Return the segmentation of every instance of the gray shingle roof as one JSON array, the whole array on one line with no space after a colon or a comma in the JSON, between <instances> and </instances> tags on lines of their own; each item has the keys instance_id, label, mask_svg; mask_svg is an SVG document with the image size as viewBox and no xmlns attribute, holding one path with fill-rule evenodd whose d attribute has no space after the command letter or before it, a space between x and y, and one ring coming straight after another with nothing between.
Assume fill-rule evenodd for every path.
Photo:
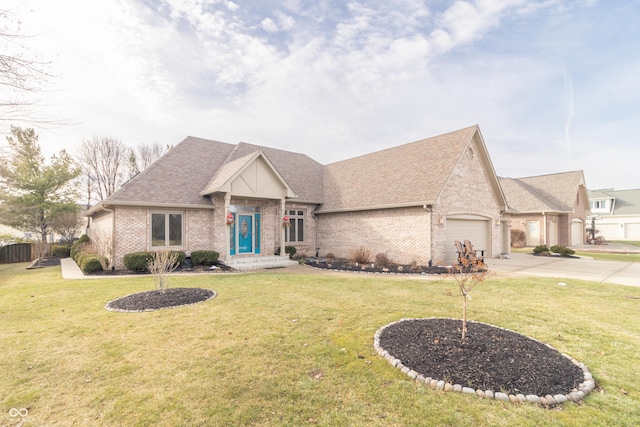
<instances>
[{"instance_id":1,"label":"gray shingle roof","mask_svg":"<svg viewBox=\"0 0 640 427\"><path fill-rule=\"evenodd\" d=\"M640 189L622 190L605 189L603 190L599 190L589 191L589 198L594 199L611 198L615 199L614 210L613 215L640 215Z\"/></svg>"},{"instance_id":2,"label":"gray shingle roof","mask_svg":"<svg viewBox=\"0 0 640 427\"><path fill-rule=\"evenodd\" d=\"M129 181L103 204L152 205L189 205L212 206L210 198L200 193L209 188L214 188L216 184L227 179L235 173L245 159L259 151L263 153L295 193L300 201L318 203L322 202L322 165L305 155L271 148L242 143L236 145L188 136L150 167Z\"/></svg>"},{"instance_id":3,"label":"gray shingle roof","mask_svg":"<svg viewBox=\"0 0 640 427\"><path fill-rule=\"evenodd\" d=\"M235 145L189 136L182 141L149 168L131 180L103 204L152 205L183 205L212 206L208 193L217 189L242 168L251 157L261 152L273 166L297 196L296 201L319 204L322 211L360 209L435 203L465 149L477 135L483 145L478 126L472 126L467 128L324 166L303 154L245 143ZM484 146L483 154L492 169ZM495 188L500 191L496 180Z\"/></svg>"},{"instance_id":4,"label":"gray shingle roof","mask_svg":"<svg viewBox=\"0 0 640 427\"><path fill-rule=\"evenodd\" d=\"M569 172L521 178L500 178L500 184L505 194L510 211L523 213L540 212L572 212L581 186L585 186L583 171L573 171Z\"/></svg>"},{"instance_id":5,"label":"gray shingle roof","mask_svg":"<svg viewBox=\"0 0 640 427\"><path fill-rule=\"evenodd\" d=\"M464 129L402 145L327 165L324 172L325 198L320 211L345 210L411 204L435 203L446 182L463 152L478 130L477 125Z\"/></svg>"},{"instance_id":6,"label":"gray shingle roof","mask_svg":"<svg viewBox=\"0 0 640 427\"><path fill-rule=\"evenodd\" d=\"M130 204L139 203L148 205L153 204L163 205L167 204L212 206L211 200L207 197L201 196L200 191L205 187L215 171L221 167L233 149L234 145L190 136L186 138L148 168L129 181L107 200L114 204Z\"/></svg>"}]
</instances>

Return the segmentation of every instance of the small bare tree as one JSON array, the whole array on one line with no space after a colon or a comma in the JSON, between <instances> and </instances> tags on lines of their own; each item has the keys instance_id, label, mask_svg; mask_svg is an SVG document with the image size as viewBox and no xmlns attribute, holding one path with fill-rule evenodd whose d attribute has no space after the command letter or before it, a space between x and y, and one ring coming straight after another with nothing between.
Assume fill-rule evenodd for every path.
<instances>
[{"instance_id":1,"label":"small bare tree","mask_svg":"<svg viewBox=\"0 0 640 427\"><path fill-rule=\"evenodd\" d=\"M156 288L160 292L164 293L168 286L168 279L167 275L177 268L178 253L170 250L166 250L162 251L156 252L148 262L148 269L153 276Z\"/></svg>"},{"instance_id":2,"label":"small bare tree","mask_svg":"<svg viewBox=\"0 0 640 427\"><path fill-rule=\"evenodd\" d=\"M461 339L465 341L467 330L467 303L471 298L470 293L475 286L484 282L487 274L486 266L481 258L472 258L462 257L458 264L447 267L447 271L446 278L451 278L457 283L459 295L462 299L462 332Z\"/></svg>"},{"instance_id":3,"label":"small bare tree","mask_svg":"<svg viewBox=\"0 0 640 427\"><path fill-rule=\"evenodd\" d=\"M113 256L114 252L113 238L112 234L105 230L97 229L92 232L91 239L90 251L99 255L98 259L104 271L108 271L115 260Z\"/></svg>"},{"instance_id":4,"label":"small bare tree","mask_svg":"<svg viewBox=\"0 0 640 427\"><path fill-rule=\"evenodd\" d=\"M37 107L42 104L42 98L37 95L43 93L54 76L50 72L51 62L31 55L27 43L30 37L21 34L20 21L14 10L0 7L0 90L2 94L0 100L0 123L19 122L30 124L52 124L54 121L38 118L36 111Z\"/></svg>"},{"instance_id":5,"label":"small bare tree","mask_svg":"<svg viewBox=\"0 0 640 427\"><path fill-rule=\"evenodd\" d=\"M82 166L83 173L87 182L87 197L90 199L92 193L96 194L99 201L106 199L114 193L127 179L126 172L126 168L128 157L127 147L119 140L109 137L99 137L95 136L90 139L83 139L80 148L80 153L78 157L78 161Z\"/></svg>"},{"instance_id":6,"label":"small bare tree","mask_svg":"<svg viewBox=\"0 0 640 427\"><path fill-rule=\"evenodd\" d=\"M143 143L139 144L135 149L130 149L129 156L130 178L145 170L165 153L171 149L170 145L163 147L160 143L155 142L149 144Z\"/></svg>"}]
</instances>

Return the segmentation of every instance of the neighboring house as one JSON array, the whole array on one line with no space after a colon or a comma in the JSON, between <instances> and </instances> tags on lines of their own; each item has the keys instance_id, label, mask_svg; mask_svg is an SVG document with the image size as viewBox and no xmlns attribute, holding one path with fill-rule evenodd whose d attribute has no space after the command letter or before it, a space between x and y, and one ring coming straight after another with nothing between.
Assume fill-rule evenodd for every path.
<instances>
[{"instance_id":1,"label":"neighboring house","mask_svg":"<svg viewBox=\"0 0 640 427\"><path fill-rule=\"evenodd\" d=\"M87 211L91 221L90 236L102 235L113 240L115 268L123 268L123 257L126 253L170 248L187 252L203 249L216 250L227 264L234 265L246 259L270 259L277 250L284 256L286 246L295 246L298 252L310 256L332 254L337 257L348 257L351 251L360 247L368 248L373 256L383 252L393 261L400 263L450 263L456 259L454 240L468 239L489 258L509 251L508 226L503 214L506 203L479 128L472 127L324 166L303 154L244 143L235 145L192 137L188 137L111 196Z\"/></svg>"},{"instance_id":2,"label":"neighboring house","mask_svg":"<svg viewBox=\"0 0 640 427\"><path fill-rule=\"evenodd\" d=\"M595 236L602 236L607 240L629 240L640 241L640 189L630 190L621 190L617 191L610 189L588 191L591 210L591 214L595 219L595 227L598 232ZM591 227L591 222L589 219L587 228Z\"/></svg>"},{"instance_id":3,"label":"neighboring house","mask_svg":"<svg viewBox=\"0 0 640 427\"><path fill-rule=\"evenodd\" d=\"M586 219L589 213L588 198L583 171L568 172L514 179L510 178L500 178L500 182L508 204L512 230L522 230L526 235L526 246L548 245L546 246L560 245L567 246L583 244L586 239L585 229Z\"/></svg>"}]
</instances>

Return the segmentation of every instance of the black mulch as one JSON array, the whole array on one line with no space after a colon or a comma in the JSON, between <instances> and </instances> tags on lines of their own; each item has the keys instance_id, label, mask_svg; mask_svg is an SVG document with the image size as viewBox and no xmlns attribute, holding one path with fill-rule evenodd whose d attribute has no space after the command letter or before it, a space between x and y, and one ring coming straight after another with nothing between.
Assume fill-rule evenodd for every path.
<instances>
[{"instance_id":1,"label":"black mulch","mask_svg":"<svg viewBox=\"0 0 640 427\"><path fill-rule=\"evenodd\" d=\"M480 323L468 322L468 330L465 342L461 340L462 320L440 319L413 319L399 322L385 328L379 337L380 346L407 367L424 376L475 389L499 391L509 394L531 394L540 396L560 394L568 394L584 380L583 370L557 351L539 342L517 333Z\"/></svg>"},{"instance_id":2,"label":"black mulch","mask_svg":"<svg viewBox=\"0 0 640 427\"><path fill-rule=\"evenodd\" d=\"M407 274L448 274L447 268L443 266L402 265L391 265L386 268L374 263L360 264L357 265L345 259L341 259L323 260L314 258L305 260L308 265L316 268L333 270L359 272L382 273Z\"/></svg>"},{"instance_id":3,"label":"black mulch","mask_svg":"<svg viewBox=\"0 0 640 427\"><path fill-rule=\"evenodd\" d=\"M40 260L35 260L27 267L28 269L39 268L58 266L60 265L60 258L44 258Z\"/></svg>"},{"instance_id":4,"label":"black mulch","mask_svg":"<svg viewBox=\"0 0 640 427\"><path fill-rule=\"evenodd\" d=\"M197 288L169 288L164 291L155 290L151 291L137 293L120 298L107 303L106 308L113 311L149 311L175 307L193 304L205 301L216 296L215 291L207 289Z\"/></svg>"},{"instance_id":5,"label":"black mulch","mask_svg":"<svg viewBox=\"0 0 640 427\"><path fill-rule=\"evenodd\" d=\"M194 266L189 263L184 263L172 272L172 274L187 273L220 273L233 271L233 269L222 263L217 262L211 266ZM92 276L99 275L97 276L130 275L148 275L152 274L148 270L142 271L135 271L124 269L118 270L105 271L101 270L89 273Z\"/></svg>"}]
</instances>

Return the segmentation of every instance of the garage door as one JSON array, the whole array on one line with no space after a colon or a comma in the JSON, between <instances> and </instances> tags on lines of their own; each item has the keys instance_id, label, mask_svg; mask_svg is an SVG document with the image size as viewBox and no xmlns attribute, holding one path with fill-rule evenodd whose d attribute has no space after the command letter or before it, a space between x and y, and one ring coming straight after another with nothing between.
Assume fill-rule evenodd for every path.
<instances>
[{"instance_id":1,"label":"garage door","mask_svg":"<svg viewBox=\"0 0 640 427\"><path fill-rule=\"evenodd\" d=\"M613 240L617 239L621 237L621 232L622 228L619 223L611 224L612 223L606 224L596 224L596 230L598 230L597 236L603 236L607 240Z\"/></svg>"},{"instance_id":2,"label":"garage door","mask_svg":"<svg viewBox=\"0 0 640 427\"><path fill-rule=\"evenodd\" d=\"M447 218L446 225L447 229L446 252L446 262L451 263L457 261L457 252L455 246L455 241L465 242L463 240L470 240L476 250L485 250L485 257L490 257L489 230L489 221L485 219L480 219L476 220L470 219L461 219Z\"/></svg>"},{"instance_id":3,"label":"garage door","mask_svg":"<svg viewBox=\"0 0 640 427\"><path fill-rule=\"evenodd\" d=\"M630 240L640 240L640 224L636 223L629 223L627 224L626 225L626 231L625 238L629 239Z\"/></svg>"},{"instance_id":4,"label":"garage door","mask_svg":"<svg viewBox=\"0 0 640 427\"><path fill-rule=\"evenodd\" d=\"M585 230L583 221L576 220L571 223L571 245L580 245L584 243L584 230Z\"/></svg>"}]
</instances>

